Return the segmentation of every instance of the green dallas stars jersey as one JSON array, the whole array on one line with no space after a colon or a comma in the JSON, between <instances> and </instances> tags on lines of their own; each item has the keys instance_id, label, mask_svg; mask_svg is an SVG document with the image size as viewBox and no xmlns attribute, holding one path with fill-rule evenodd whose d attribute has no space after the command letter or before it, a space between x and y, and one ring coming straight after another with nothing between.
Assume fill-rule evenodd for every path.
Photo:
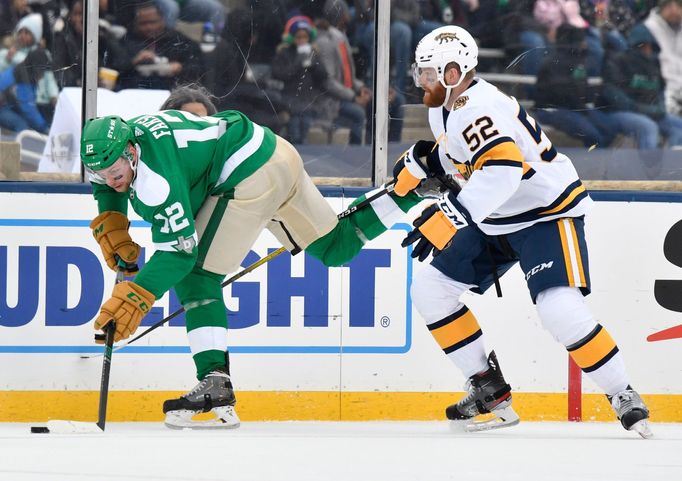
<instances>
[{"instance_id":1,"label":"green dallas stars jersey","mask_svg":"<svg viewBox=\"0 0 682 481\"><path fill-rule=\"evenodd\" d=\"M191 270L196 260L198 243L194 223L195 217L207 196L229 193L235 186L262 166L274 152L276 137L270 130L253 123L238 111L225 111L210 117L199 117L187 112L169 110L150 115L142 115L127 121L136 137L139 159L136 176L128 193L117 193L94 174L90 178L100 212L114 210L126 214L128 197L135 212L151 224L153 245L157 250L138 275L135 281L158 297L171 288Z\"/></svg>"},{"instance_id":2,"label":"green dallas stars jersey","mask_svg":"<svg viewBox=\"0 0 682 481\"><path fill-rule=\"evenodd\" d=\"M187 112L169 110L150 115L144 115L128 120L136 138L139 159L136 176L128 193L119 193L108 187L95 173L90 176L99 212L114 210L126 214L128 198L135 212L151 224L153 245L157 250L135 278L135 282L159 298L188 274L196 264L198 240L193 221L205 200L210 195L228 194L235 186L262 166L274 152L276 137L270 130L253 123L238 111L221 112L210 117L199 117ZM371 205L340 221L332 231L309 246L306 251L329 266L342 265L354 257L366 241L374 238L387 229L406 211L421 200L412 193L402 199L393 194L376 199ZM364 195L353 203L362 202Z\"/></svg>"}]
</instances>

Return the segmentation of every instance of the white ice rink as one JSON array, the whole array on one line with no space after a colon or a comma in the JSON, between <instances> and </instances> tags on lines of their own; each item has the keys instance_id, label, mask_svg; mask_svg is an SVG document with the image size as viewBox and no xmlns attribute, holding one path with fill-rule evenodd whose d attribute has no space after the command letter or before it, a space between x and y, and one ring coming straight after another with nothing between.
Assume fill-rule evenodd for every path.
<instances>
[{"instance_id":1,"label":"white ice rink","mask_svg":"<svg viewBox=\"0 0 682 481\"><path fill-rule=\"evenodd\" d=\"M453 435L445 422L247 422L235 431L172 431L158 423L109 423L105 434L83 435L29 434L29 424L0 424L0 480L15 481L183 480L324 481L491 480L548 481L577 480L583 481L682 480L682 424L653 424L654 438L645 440L625 431L616 423L522 423L515 427L483 433Z\"/></svg>"}]
</instances>

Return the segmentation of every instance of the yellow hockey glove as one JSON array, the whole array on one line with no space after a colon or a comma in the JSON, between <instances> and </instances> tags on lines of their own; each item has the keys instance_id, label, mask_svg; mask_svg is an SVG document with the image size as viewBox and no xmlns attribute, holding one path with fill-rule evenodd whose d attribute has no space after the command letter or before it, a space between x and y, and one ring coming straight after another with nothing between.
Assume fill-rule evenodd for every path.
<instances>
[{"instance_id":1,"label":"yellow hockey glove","mask_svg":"<svg viewBox=\"0 0 682 481\"><path fill-rule=\"evenodd\" d=\"M432 252L435 257L449 245L458 230L469 225L465 215L460 211L464 210L458 203L456 205L446 196L438 202L426 207L422 213L413 223L414 228L401 243L402 247L406 247L416 242L410 257L416 258L420 261L424 261Z\"/></svg>"},{"instance_id":2,"label":"yellow hockey glove","mask_svg":"<svg viewBox=\"0 0 682 481\"><path fill-rule=\"evenodd\" d=\"M116 333L114 339L115 342L126 339L136 331L143 317L149 312L155 301L155 296L145 289L133 282L128 281L124 281L115 285L113 290L112 297L103 304L100 310L100 314L96 319L94 325L95 330L101 330L111 321L115 322ZM97 341L97 343L103 343L103 341Z\"/></svg>"},{"instance_id":3,"label":"yellow hockey glove","mask_svg":"<svg viewBox=\"0 0 682 481\"><path fill-rule=\"evenodd\" d=\"M139 270L136 264L141 248L137 243L133 242L131 237L128 232L129 221L126 216L119 212L113 211L106 211L97 216L90 224L94 238L99 244L106 262L110 269L116 271L118 268L118 257L127 265L123 270L126 275L130 275L135 273Z\"/></svg>"}]
</instances>

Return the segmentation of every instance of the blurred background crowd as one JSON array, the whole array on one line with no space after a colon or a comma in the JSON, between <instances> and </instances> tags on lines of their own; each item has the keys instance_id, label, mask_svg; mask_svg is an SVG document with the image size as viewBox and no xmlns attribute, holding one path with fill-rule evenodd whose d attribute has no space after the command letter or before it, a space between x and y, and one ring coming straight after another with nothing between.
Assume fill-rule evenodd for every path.
<instances>
[{"instance_id":1,"label":"blurred background crowd","mask_svg":"<svg viewBox=\"0 0 682 481\"><path fill-rule=\"evenodd\" d=\"M591 150L622 144L641 149L682 147L682 0L391 0L390 41L389 142L402 143L430 137L419 93L410 81L414 49L421 37L444 23L464 26L475 36L481 49L477 72L517 98L547 128L556 133L555 143L579 144ZM374 51L374 0L99 0L99 86L115 91L126 89L171 89L188 84L206 88L218 110L237 109L296 144L370 144L372 140L372 90ZM81 85L83 0L0 0L0 127L4 136L27 130L48 133L60 90Z\"/></svg>"}]
</instances>

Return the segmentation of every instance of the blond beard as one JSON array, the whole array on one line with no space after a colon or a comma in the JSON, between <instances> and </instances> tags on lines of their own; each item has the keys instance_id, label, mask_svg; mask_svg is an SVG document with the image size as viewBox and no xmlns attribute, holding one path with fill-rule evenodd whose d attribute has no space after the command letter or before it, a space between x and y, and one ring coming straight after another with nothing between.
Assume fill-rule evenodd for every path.
<instances>
[{"instance_id":1,"label":"blond beard","mask_svg":"<svg viewBox=\"0 0 682 481\"><path fill-rule=\"evenodd\" d=\"M435 86L424 87L423 103L428 107L435 108L440 107L444 104L446 95L446 89L438 82L433 85Z\"/></svg>"}]
</instances>

